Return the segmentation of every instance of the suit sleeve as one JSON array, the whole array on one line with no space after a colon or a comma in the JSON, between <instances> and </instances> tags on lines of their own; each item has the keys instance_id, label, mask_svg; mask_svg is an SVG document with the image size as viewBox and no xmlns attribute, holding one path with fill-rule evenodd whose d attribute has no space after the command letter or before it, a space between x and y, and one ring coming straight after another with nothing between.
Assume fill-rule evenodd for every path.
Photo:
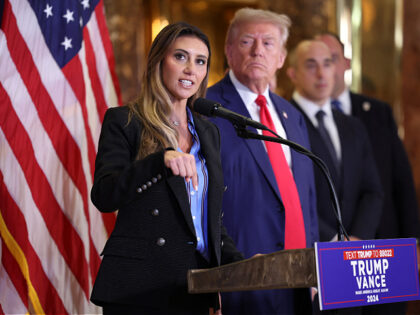
<instances>
[{"instance_id":1,"label":"suit sleeve","mask_svg":"<svg viewBox=\"0 0 420 315\"><path fill-rule=\"evenodd\" d=\"M136 158L141 131L140 123L134 117L128 124L128 112L127 108L112 108L107 111L103 123L98 148L98 153L96 157L94 183L91 192L91 197L92 201L99 210L103 212L109 212L114 211L135 200L141 196L153 182L159 181L166 177L168 171L164 164L163 155L163 151L152 154L141 160L136 160Z\"/></svg>"},{"instance_id":2,"label":"suit sleeve","mask_svg":"<svg viewBox=\"0 0 420 315\"><path fill-rule=\"evenodd\" d=\"M377 228L379 225L382 213L383 205L383 193L381 184L370 143L364 126L360 123L358 128L359 132L358 139L363 145L362 147L364 154L363 153L362 166L361 195L351 227L351 234L362 239L372 239L375 237Z\"/></svg>"}]
</instances>

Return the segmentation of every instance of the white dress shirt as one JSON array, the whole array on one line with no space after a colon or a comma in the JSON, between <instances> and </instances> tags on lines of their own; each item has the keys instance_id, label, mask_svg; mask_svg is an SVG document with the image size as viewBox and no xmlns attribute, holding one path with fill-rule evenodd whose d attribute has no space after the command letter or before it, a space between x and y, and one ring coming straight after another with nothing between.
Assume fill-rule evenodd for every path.
<instances>
[{"instance_id":1,"label":"white dress shirt","mask_svg":"<svg viewBox=\"0 0 420 315\"><path fill-rule=\"evenodd\" d=\"M255 101L259 94L254 93L247 87L240 82L235 76L232 70L230 70L229 73L230 78L234 86L239 94L249 113L252 119L256 121L260 122L260 110L259 106L255 102ZM269 96L269 89L268 84L266 89L262 95L264 95L267 101L267 107L269 111L275 127L276 131L275 132L283 138L287 139L287 135L276 110ZM291 169L291 156L290 149L287 145L282 145L282 148L285 155L286 161ZM257 130L259 134L263 134L261 130ZM264 147L265 147L264 141L263 143Z\"/></svg>"},{"instance_id":2,"label":"white dress shirt","mask_svg":"<svg viewBox=\"0 0 420 315\"><path fill-rule=\"evenodd\" d=\"M349 115L351 115L352 110L352 106L350 96L350 92L348 88L346 88L337 98L337 100L341 102L341 108L344 114Z\"/></svg>"},{"instance_id":3,"label":"white dress shirt","mask_svg":"<svg viewBox=\"0 0 420 315\"><path fill-rule=\"evenodd\" d=\"M305 98L296 91L293 94L293 99L297 102L299 106L305 113L309 118L314 126L318 128L318 121L315 115L316 115L318 111L322 110L325 112L324 121L325 127L329 134L335 150L336 151L338 160L341 161L341 146L338 132L337 127L333 118L332 113L330 100L328 99L326 103L321 106Z\"/></svg>"}]
</instances>

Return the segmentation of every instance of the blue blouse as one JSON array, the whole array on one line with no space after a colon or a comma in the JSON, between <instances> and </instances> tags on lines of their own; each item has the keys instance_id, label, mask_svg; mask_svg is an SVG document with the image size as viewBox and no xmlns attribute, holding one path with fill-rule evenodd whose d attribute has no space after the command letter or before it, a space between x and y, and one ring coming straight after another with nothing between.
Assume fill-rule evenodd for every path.
<instances>
[{"instance_id":1,"label":"blue blouse","mask_svg":"<svg viewBox=\"0 0 420 315\"><path fill-rule=\"evenodd\" d=\"M198 178L198 189L196 192L190 180L189 182L185 182L190 204L190 208L197 239L197 245L196 249L206 258L209 259L208 250L207 208L208 199L207 201L208 189L208 173L204 157L202 156L199 138L196 132L192 114L189 108L187 107L188 128L193 138L193 143L189 153L193 155L195 159ZM182 152L178 146L177 151Z\"/></svg>"}]
</instances>

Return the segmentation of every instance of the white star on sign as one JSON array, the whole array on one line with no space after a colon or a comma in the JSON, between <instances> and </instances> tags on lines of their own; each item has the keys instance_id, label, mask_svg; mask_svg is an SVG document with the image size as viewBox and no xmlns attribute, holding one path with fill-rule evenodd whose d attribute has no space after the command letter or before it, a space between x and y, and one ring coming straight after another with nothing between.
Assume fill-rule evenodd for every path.
<instances>
[{"instance_id":1,"label":"white star on sign","mask_svg":"<svg viewBox=\"0 0 420 315\"><path fill-rule=\"evenodd\" d=\"M63 45L65 48L66 51L68 48L72 48L72 44L71 43L72 39L67 38L67 36L65 36L64 41L60 44Z\"/></svg>"},{"instance_id":2,"label":"white star on sign","mask_svg":"<svg viewBox=\"0 0 420 315\"><path fill-rule=\"evenodd\" d=\"M74 21L74 17L73 16L74 12L67 9L67 10L65 15L63 15L63 19L64 17L67 21L68 24L70 21Z\"/></svg>"},{"instance_id":3,"label":"white star on sign","mask_svg":"<svg viewBox=\"0 0 420 315\"><path fill-rule=\"evenodd\" d=\"M46 7L43 12L45 12L46 16L47 19L48 17L53 15L52 10L52 5L51 7L48 3L46 6Z\"/></svg>"}]
</instances>

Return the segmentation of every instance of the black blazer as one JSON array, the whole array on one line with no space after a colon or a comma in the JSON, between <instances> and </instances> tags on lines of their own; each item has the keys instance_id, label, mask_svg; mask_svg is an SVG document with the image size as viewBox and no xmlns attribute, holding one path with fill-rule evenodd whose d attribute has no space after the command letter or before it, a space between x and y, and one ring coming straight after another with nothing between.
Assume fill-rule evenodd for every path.
<instances>
[{"instance_id":1,"label":"black blazer","mask_svg":"<svg viewBox=\"0 0 420 315\"><path fill-rule=\"evenodd\" d=\"M378 238L420 237L420 229L418 205L415 191L415 187L410 164L402 142L398 136L397 129L392 113L391 107L387 104L378 100L354 93L350 93L352 108L352 115L360 119L366 127L372 146L375 159L382 183L385 198L384 201L383 212L376 236Z\"/></svg>"},{"instance_id":2,"label":"black blazer","mask_svg":"<svg viewBox=\"0 0 420 315\"><path fill-rule=\"evenodd\" d=\"M171 309L171 304L187 296L187 271L196 267L196 237L190 210L184 179L179 176L174 176L164 164L163 151L152 154L141 160L135 160L141 139L142 124L134 117L128 125L128 107L118 107L107 111L103 122L96 161L94 184L91 193L92 202L101 212L110 212L119 209L114 229L102 252L104 256L92 291L91 300L98 305L109 303L148 305L159 305L163 308ZM221 211L224 188L220 157L220 142L218 129L213 124L194 115L194 122L208 170L209 181L208 188L208 229L210 260L210 266L216 266L242 259L242 254L238 252L221 223Z\"/></svg>"},{"instance_id":3,"label":"black blazer","mask_svg":"<svg viewBox=\"0 0 420 315\"><path fill-rule=\"evenodd\" d=\"M330 171L339 199L342 215L343 224L349 234L364 239L374 239L381 215L383 198L381 186L367 134L363 124L355 118L347 116L333 109L333 117L337 127L341 146L341 164L340 177L335 171L328 151L318 131L306 114L302 111L306 120L312 152L324 161ZM320 236L320 241L330 241L337 232L337 224L327 183L318 167L315 167L315 178L317 193ZM297 103L292 99L293 104L300 109Z\"/></svg>"}]
</instances>

